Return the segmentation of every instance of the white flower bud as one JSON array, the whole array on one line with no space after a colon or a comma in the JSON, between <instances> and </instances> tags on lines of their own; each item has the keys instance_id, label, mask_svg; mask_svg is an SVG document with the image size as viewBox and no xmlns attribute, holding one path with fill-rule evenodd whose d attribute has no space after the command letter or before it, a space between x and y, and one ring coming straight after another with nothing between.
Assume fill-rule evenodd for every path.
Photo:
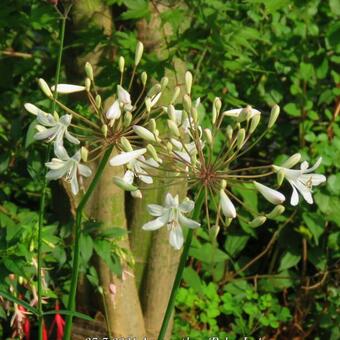
<instances>
[{"instance_id":1,"label":"white flower bud","mask_svg":"<svg viewBox=\"0 0 340 340\"><path fill-rule=\"evenodd\" d=\"M176 86L174 92L173 96L170 103L174 104L176 101L180 93L180 87L178 86Z\"/></svg>"},{"instance_id":2,"label":"white flower bud","mask_svg":"<svg viewBox=\"0 0 340 340\"><path fill-rule=\"evenodd\" d=\"M160 85L161 83L161 90L164 90L167 86L169 81L168 77L163 77L161 80Z\"/></svg>"},{"instance_id":3,"label":"white flower bud","mask_svg":"<svg viewBox=\"0 0 340 340\"><path fill-rule=\"evenodd\" d=\"M227 186L227 182L224 178L221 182L221 189L225 189Z\"/></svg>"},{"instance_id":4,"label":"white flower bud","mask_svg":"<svg viewBox=\"0 0 340 340\"><path fill-rule=\"evenodd\" d=\"M230 218L235 218L237 214L236 215L236 210L234 205L227 195L223 189L221 189L220 192L220 202L222 211L225 217Z\"/></svg>"},{"instance_id":5,"label":"white flower bud","mask_svg":"<svg viewBox=\"0 0 340 340\"><path fill-rule=\"evenodd\" d=\"M281 166L282 167L287 168L291 168L296 165L296 164L300 162L301 158L301 154L300 153L296 153L287 159Z\"/></svg>"},{"instance_id":6,"label":"white flower bud","mask_svg":"<svg viewBox=\"0 0 340 340\"><path fill-rule=\"evenodd\" d=\"M217 112L215 106L216 105L213 105L212 110L212 123L215 124L217 119Z\"/></svg>"},{"instance_id":7,"label":"white flower bud","mask_svg":"<svg viewBox=\"0 0 340 340\"><path fill-rule=\"evenodd\" d=\"M191 110L191 112L192 118L195 123L197 123L198 119L198 112L196 108L194 106Z\"/></svg>"},{"instance_id":8,"label":"white flower bud","mask_svg":"<svg viewBox=\"0 0 340 340\"><path fill-rule=\"evenodd\" d=\"M145 128L141 126L135 125L133 127L134 132L140 137L150 142L158 142L155 135L151 132Z\"/></svg>"},{"instance_id":9,"label":"white flower bud","mask_svg":"<svg viewBox=\"0 0 340 340\"><path fill-rule=\"evenodd\" d=\"M281 168L277 173L277 181L279 188L282 185L285 175L283 170Z\"/></svg>"},{"instance_id":10,"label":"white flower bud","mask_svg":"<svg viewBox=\"0 0 340 340\"><path fill-rule=\"evenodd\" d=\"M168 126L170 130L175 136L179 137L180 135L179 129L178 128L175 122L171 120L169 120L167 121L168 125Z\"/></svg>"},{"instance_id":11,"label":"white flower bud","mask_svg":"<svg viewBox=\"0 0 340 340\"><path fill-rule=\"evenodd\" d=\"M120 73L123 73L124 71L125 64L125 60L123 56L120 56L119 59L119 69Z\"/></svg>"},{"instance_id":12,"label":"white flower bud","mask_svg":"<svg viewBox=\"0 0 340 340\"><path fill-rule=\"evenodd\" d=\"M192 82L193 78L191 72L189 71L188 70L185 74L185 81L186 93L189 94L191 93Z\"/></svg>"},{"instance_id":13,"label":"white flower bud","mask_svg":"<svg viewBox=\"0 0 340 340\"><path fill-rule=\"evenodd\" d=\"M81 159L85 162L87 162L88 158L89 151L88 150L86 147L82 146L80 150L81 155Z\"/></svg>"},{"instance_id":14,"label":"white flower bud","mask_svg":"<svg viewBox=\"0 0 340 340\"><path fill-rule=\"evenodd\" d=\"M30 103L25 103L24 106L27 111L36 116L39 114L46 115L47 115L47 113L41 110L37 107L34 105Z\"/></svg>"},{"instance_id":15,"label":"white flower bud","mask_svg":"<svg viewBox=\"0 0 340 340\"><path fill-rule=\"evenodd\" d=\"M241 128L238 132L236 144L238 149L241 149L243 145L245 138L245 129L243 128Z\"/></svg>"},{"instance_id":16,"label":"white flower bud","mask_svg":"<svg viewBox=\"0 0 340 340\"><path fill-rule=\"evenodd\" d=\"M53 115L56 121L59 121L59 116L57 112L55 111L54 110Z\"/></svg>"},{"instance_id":17,"label":"white flower bud","mask_svg":"<svg viewBox=\"0 0 340 340\"><path fill-rule=\"evenodd\" d=\"M147 148L148 151L154 160L158 162L161 162L160 158L159 158L157 153L156 150L153 145L149 144L148 144L146 148Z\"/></svg>"},{"instance_id":18,"label":"white flower bud","mask_svg":"<svg viewBox=\"0 0 340 340\"><path fill-rule=\"evenodd\" d=\"M191 110L192 104L191 97L189 95L185 94L183 98L183 106L185 111L189 113Z\"/></svg>"},{"instance_id":19,"label":"white flower bud","mask_svg":"<svg viewBox=\"0 0 340 340\"><path fill-rule=\"evenodd\" d=\"M90 78L86 78L85 81L85 88L88 93L90 90L91 85L91 81Z\"/></svg>"},{"instance_id":20,"label":"white flower bud","mask_svg":"<svg viewBox=\"0 0 340 340\"><path fill-rule=\"evenodd\" d=\"M216 239L220 231L220 227L218 225L214 225L209 231L209 237L211 241L217 240Z\"/></svg>"},{"instance_id":21,"label":"white flower bud","mask_svg":"<svg viewBox=\"0 0 340 340\"><path fill-rule=\"evenodd\" d=\"M143 54L144 46L142 42L138 41L136 48L135 57L135 66L137 66L139 64Z\"/></svg>"},{"instance_id":22,"label":"white flower bud","mask_svg":"<svg viewBox=\"0 0 340 340\"><path fill-rule=\"evenodd\" d=\"M105 138L107 137L108 129L108 127L105 123L103 126L102 124L101 130Z\"/></svg>"},{"instance_id":23,"label":"white flower bud","mask_svg":"<svg viewBox=\"0 0 340 340\"><path fill-rule=\"evenodd\" d=\"M265 223L265 222L267 218L264 216L258 216L253 219L253 220L249 222L249 225L254 228L256 228L260 226Z\"/></svg>"},{"instance_id":24,"label":"white flower bud","mask_svg":"<svg viewBox=\"0 0 340 340\"><path fill-rule=\"evenodd\" d=\"M128 112L125 113L123 119L123 123L124 127L128 127L131 123L133 116L132 118L132 113L128 111Z\"/></svg>"},{"instance_id":25,"label":"white flower bud","mask_svg":"<svg viewBox=\"0 0 340 340\"><path fill-rule=\"evenodd\" d=\"M169 105L167 111L168 115L170 119L171 120L175 122L177 121L175 111L175 109L173 105Z\"/></svg>"},{"instance_id":26,"label":"white flower bud","mask_svg":"<svg viewBox=\"0 0 340 340\"><path fill-rule=\"evenodd\" d=\"M126 137L122 136L120 140L123 150L127 152L133 151L133 149L129 141Z\"/></svg>"},{"instance_id":27,"label":"white flower bud","mask_svg":"<svg viewBox=\"0 0 340 340\"><path fill-rule=\"evenodd\" d=\"M213 143L213 138L211 130L209 128L205 128L204 131L205 138L208 144L212 145Z\"/></svg>"},{"instance_id":28,"label":"white flower bud","mask_svg":"<svg viewBox=\"0 0 340 340\"><path fill-rule=\"evenodd\" d=\"M172 152L173 148L173 145L169 142L167 142L166 147L168 151L168 152Z\"/></svg>"},{"instance_id":29,"label":"white flower bud","mask_svg":"<svg viewBox=\"0 0 340 340\"><path fill-rule=\"evenodd\" d=\"M156 95L160 92L161 92L161 85L157 83L158 84L153 85L149 91L148 91L147 95L148 97L152 97Z\"/></svg>"},{"instance_id":30,"label":"white flower bud","mask_svg":"<svg viewBox=\"0 0 340 340\"><path fill-rule=\"evenodd\" d=\"M135 198L142 199L143 195L142 197L142 192L139 190L135 190L137 191L131 191L131 196Z\"/></svg>"},{"instance_id":31,"label":"white flower bud","mask_svg":"<svg viewBox=\"0 0 340 340\"><path fill-rule=\"evenodd\" d=\"M150 113L151 109L151 99L148 97L146 97L145 100L145 104L147 112Z\"/></svg>"},{"instance_id":32,"label":"white flower bud","mask_svg":"<svg viewBox=\"0 0 340 340\"><path fill-rule=\"evenodd\" d=\"M97 96L96 94L95 101L97 109L100 109L102 100L100 95L98 94Z\"/></svg>"},{"instance_id":33,"label":"white flower bud","mask_svg":"<svg viewBox=\"0 0 340 340\"><path fill-rule=\"evenodd\" d=\"M285 207L281 205L276 205L278 206L275 206L273 210L270 213L266 214L266 217L269 219L274 219L279 216L285 211Z\"/></svg>"},{"instance_id":34,"label":"white flower bud","mask_svg":"<svg viewBox=\"0 0 340 340\"><path fill-rule=\"evenodd\" d=\"M144 87L145 86L147 81L147 73L146 72L142 72L141 76L141 80Z\"/></svg>"},{"instance_id":35,"label":"white flower bud","mask_svg":"<svg viewBox=\"0 0 340 340\"><path fill-rule=\"evenodd\" d=\"M154 134L157 129L157 125L156 122L154 118L152 118L152 120L151 118L149 122L150 126L150 129Z\"/></svg>"},{"instance_id":36,"label":"white flower bud","mask_svg":"<svg viewBox=\"0 0 340 340\"><path fill-rule=\"evenodd\" d=\"M217 116L220 112L222 104L221 99L218 97L217 96L214 100L214 106L216 110L217 114Z\"/></svg>"},{"instance_id":37,"label":"white flower bud","mask_svg":"<svg viewBox=\"0 0 340 340\"><path fill-rule=\"evenodd\" d=\"M85 65L85 72L88 78L92 81L94 80L93 74L93 70L92 65L88 62L86 62Z\"/></svg>"},{"instance_id":38,"label":"white flower bud","mask_svg":"<svg viewBox=\"0 0 340 340\"><path fill-rule=\"evenodd\" d=\"M280 111L280 107L276 104L275 104L272 109L271 112L268 124L268 128L270 129L275 123L279 115Z\"/></svg>"},{"instance_id":39,"label":"white flower bud","mask_svg":"<svg viewBox=\"0 0 340 340\"><path fill-rule=\"evenodd\" d=\"M52 98L53 96L53 95L51 91L51 90L48 85L44 79L40 78L38 82L39 86L42 91L47 97Z\"/></svg>"},{"instance_id":40,"label":"white flower bud","mask_svg":"<svg viewBox=\"0 0 340 340\"><path fill-rule=\"evenodd\" d=\"M285 196L281 193L262 184L255 181L253 182L256 188L263 196L266 199L271 203L274 204L280 204L284 202L285 200Z\"/></svg>"},{"instance_id":41,"label":"white flower bud","mask_svg":"<svg viewBox=\"0 0 340 340\"><path fill-rule=\"evenodd\" d=\"M261 115L255 115L251 120L250 128L249 129L249 133L252 134L256 129L260 121L261 117Z\"/></svg>"}]
</instances>

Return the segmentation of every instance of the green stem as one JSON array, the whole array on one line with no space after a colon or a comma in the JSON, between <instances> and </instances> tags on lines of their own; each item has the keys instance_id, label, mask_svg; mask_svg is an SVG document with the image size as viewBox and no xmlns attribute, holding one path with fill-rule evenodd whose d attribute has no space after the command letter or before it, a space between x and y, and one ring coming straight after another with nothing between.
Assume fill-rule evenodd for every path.
<instances>
[{"instance_id":1,"label":"green stem","mask_svg":"<svg viewBox=\"0 0 340 340\"><path fill-rule=\"evenodd\" d=\"M71 312L75 312L76 295L79 272L79 268L80 248L79 244L82 230L81 226L83 209L84 209L101 176L111 154L113 147L112 144L105 152L99 164L96 172L87 190L81 200L77 208L76 215L75 231L74 248L72 272L71 284L67 309ZM65 329L64 340L68 340L71 339L71 334L73 318L73 314L67 316Z\"/></svg>"},{"instance_id":2,"label":"green stem","mask_svg":"<svg viewBox=\"0 0 340 340\"><path fill-rule=\"evenodd\" d=\"M38 228L38 237L37 260L37 279L38 308L39 312L38 325L38 339L43 340L43 328L44 322L43 318L42 297L42 232L44 220L45 208L47 181L45 174L47 169L45 169L43 184L40 201L39 215ZM66 17L63 17L62 19L60 31L60 40L58 57L55 78L55 82L56 86L59 83L61 64L64 41L66 21ZM52 103L52 112L56 111L55 110L57 96L57 92L53 92L54 99ZM50 160L49 159L51 148L49 143L47 148L46 155L46 161Z\"/></svg>"},{"instance_id":3,"label":"green stem","mask_svg":"<svg viewBox=\"0 0 340 340\"><path fill-rule=\"evenodd\" d=\"M163 340L165 336L171 316L175 304L175 300L182 278L183 273L188 256L193 236L193 229L189 229L187 235L183 250L178 267L176 275L171 293L160 331L159 335L158 340ZM200 214L203 204L205 195L205 191L202 189L198 195L192 217L194 220L198 220L200 218Z\"/></svg>"}]
</instances>

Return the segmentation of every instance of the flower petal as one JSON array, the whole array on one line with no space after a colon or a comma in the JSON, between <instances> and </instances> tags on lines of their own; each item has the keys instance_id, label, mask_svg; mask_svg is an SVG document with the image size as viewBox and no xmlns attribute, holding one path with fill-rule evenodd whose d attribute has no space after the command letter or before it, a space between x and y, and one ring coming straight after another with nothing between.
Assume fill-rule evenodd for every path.
<instances>
[{"instance_id":1,"label":"flower petal","mask_svg":"<svg viewBox=\"0 0 340 340\"><path fill-rule=\"evenodd\" d=\"M170 231L169 240L171 246L178 250L182 248L184 240L183 233L181 227L178 226Z\"/></svg>"},{"instance_id":2,"label":"flower petal","mask_svg":"<svg viewBox=\"0 0 340 340\"><path fill-rule=\"evenodd\" d=\"M52 127L52 128L44 130L44 131L39 132L34 135L34 139L39 140L49 139L53 139L55 137L57 130L58 132L58 127Z\"/></svg>"},{"instance_id":3,"label":"flower petal","mask_svg":"<svg viewBox=\"0 0 340 340\"><path fill-rule=\"evenodd\" d=\"M34 105L30 103L25 103L24 106L26 110L32 114L37 116L38 114L43 115L47 115L49 114L45 112L40 109Z\"/></svg>"},{"instance_id":4,"label":"flower petal","mask_svg":"<svg viewBox=\"0 0 340 340\"><path fill-rule=\"evenodd\" d=\"M121 115L121 111L120 107L119 102L117 99L110 107L106 113L106 117L109 119L118 119Z\"/></svg>"},{"instance_id":5,"label":"flower petal","mask_svg":"<svg viewBox=\"0 0 340 340\"><path fill-rule=\"evenodd\" d=\"M131 104L131 101L130 94L120 85L117 86L117 91L118 99L119 101L125 104Z\"/></svg>"},{"instance_id":6,"label":"flower petal","mask_svg":"<svg viewBox=\"0 0 340 340\"><path fill-rule=\"evenodd\" d=\"M160 228L166 224L162 218L162 216L155 219L144 224L142 227L143 230L156 230Z\"/></svg>"},{"instance_id":7,"label":"flower petal","mask_svg":"<svg viewBox=\"0 0 340 340\"><path fill-rule=\"evenodd\" d=\"M91 176L92 172L90 168L87 166L83 164L78 164L78 170L80 175L86 177L87 177Z\"/></svg>"},{"instance_id":8,"label":"flower petal","mask_svg":"<svg viewBox=\"0 0 340 340\"><path fill-rule=\"evenodd\" d=\"M291 181L290 183L291 185L293 190L291 198L290 203L292 206L296 206L299 202L299 196L297 191L295 187L292 183Z\"/></svg>"},{"instance_id":9,"label":"flower petal","mask_svg":"<svg viewBox=\"0 0 340 340\"><path fill-rule=\"evenodd\" d=\"M122 153L111 158L110 163L111 166L118 166L129 163L130 161L135 159L144 154L147 150L146 148L141 148L143 149L140 149L128 152L122 152Z\"/></svg>"},{"instance_id":10,"label":"flower petal","mask_svg":"<svg viewBox=\"0 0 340 340\"><path fill-rule=\"evenodd\" d=\"M155 204L148 204L147 207L147 209L150 215L155 216L159 216L163 215L164 211L164 209L161 205Z\"/></svg>"},{"instance_id":11,"label":"flower petal","mask_svg":"<svg viewBox=\"0 0 340 340\"><path fill-rule=\"evenodd\" d=\"M201 224L193 220L188 218L182 214L180 212L178 217L180 225L185 227L192 228L199 228Z\"/></svg>"},{"instance_id":12,"label":"flower petal","mask_svg":"<svg viewBox=\"0 0 340 340\"><path fill-rule=\"evenodd\" d=\"M186 197L179 206L179 209L184 213L188 213L192 211L194 207L194 205L195 205L193 201Z\"/></svg>"},{"instance_id":13,"label":"flower petal","mask_svg":"<svg viewBox=\"0 0 340 340\"><path fill-rule=\"evenodd\" d=\"M69 142L78 145L76 144L80 144L80 142L77 138L73 136L66 130L65 133L65 137Z\"/></svg>"}]
</instances>

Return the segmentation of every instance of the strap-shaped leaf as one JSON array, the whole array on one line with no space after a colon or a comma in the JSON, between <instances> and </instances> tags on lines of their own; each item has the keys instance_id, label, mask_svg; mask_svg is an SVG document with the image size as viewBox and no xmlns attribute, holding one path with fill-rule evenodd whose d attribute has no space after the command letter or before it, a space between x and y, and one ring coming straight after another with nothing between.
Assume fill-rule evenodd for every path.
<instances>
[{"instance_id":1,"label":"strap-shaped leaf","mask_svg":"<svg viewBox=\"0 0 340 340\"><path fill-rule=\"evenodd\" d=\"M48 311L43 313L43 315L52 315L57 314L68 315L82 319L89 321L94 321L94 319L87 315L79 312L74 312L67 310L54 310L52 311Z\"/></svg>"},{"instance_id":2,"label":"strap-shaped leaf","mask_svg":"<svg viewBox=\"0 0 340 340\"><path fill-rule=\"evenodd\" d=\"M40 314L38 310L27 303L27 302L20 300L12 295L2 290L0 290L0 295L4 297L6 299L12 302L22 306L26 308L26 310L38 316Z\"/></svg>"}]
</instances>

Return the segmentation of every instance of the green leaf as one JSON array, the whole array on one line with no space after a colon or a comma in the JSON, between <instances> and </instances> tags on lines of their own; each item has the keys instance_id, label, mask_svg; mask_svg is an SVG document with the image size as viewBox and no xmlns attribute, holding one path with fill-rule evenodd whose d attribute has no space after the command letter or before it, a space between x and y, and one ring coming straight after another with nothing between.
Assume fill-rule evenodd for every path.
<instances>
[{"instance_id":1,"label":"green leaf","mask_svg":"<svg viewBox=\"0 0 340 340\"><path fill-rule=\"evenodd\" d=\"M123 228L119 227L113 227L103 230L102 230L97 233L97 237L105 238L109 238L109 239L113 238L117 239L121 238L126 235L127 235L127 230Z\"/></svg>"},{"instance_id":2,"label":"green leaf","mask_svg":"<svg viewBox=\"0 0 340 340\"><path fill-rule=\"evenodd\" d=\"M27 131L25 141L25 148L27 148L32 144L35 142L34 136L37 132L36 127L38 123L36 119L30 123L30 124Z\"/></svg>"},{"instance_id":3,"label":"green leaf","mask_svg":"<svg viewBox=\"0 0 340 340\"><path fill-rule=\"evenodd\" d=\"M301 255L295 254L289 251L286 251L282 257L280 263L280 265L278 271L280 272L284 270L288 269L294 266L300 261L301 257Z\"/></svg>"},{"instance_id":4,"label":"green leaf","mask_svg":"<svg viewBox=\"0 0 340 340\"><path fill-rule=\"evenodd\" d=\"M2 290L0 290L0 295L4 297L6 299L12 302L22 306L26 308L26 310L27 310L33 313L33 314L38 316L39 315L39 311L26 302L18 299L12 295Z\"/></svg>"},{"instance_id":5,"label":"green leaf","mask_svg":"<svg viewBox=\"0 0 340 340\"><path fill-rule=\"evenodd\" d=\"M295 103L287 103L283 108L286 113L294 117L299 117L301 115L301 111L297 106Z\"/></svg>"},{"instance_id":6,"label":"green leaf","mask_svg":"<svg viewBox=\"0 0 340 340\"><path fill-rule=\"evenodd\" d=\"M212 263L221 262L226 260L229 258L227 254L215 247L209 243L205 243L204 245L198 248L191 248L189 252L189 255L194 257L199 260L206 263Z\"/></svg>"},{"instance_id":7,"label":"green leaf","mask_svg":"<svg viewBox=\"0 0 340 340\"><path fill-rule=\"evenodd\" d=\"M125 0L124 3L128 9L128 10L121 15L122 20L137 19L142 18L151 16L150 15L149 6L148 1L142 0Z\"/></svg>"},{"instance_id":8,"label":"green leaf","mask_svg":"<svg viewBox=\"0 0 340 340\"><path fill-rule=\"evenodd\" d=\"M52 311L48 311L43 313L43 315L53 315L58 314L70 316L76 317L82 319L89 321L93 321L95 320L91 317L85 314L79 312L66 310L54 310Z\"/></svg>"},{"instance_id":9,"label":"green leaf","mask_svg":"<svg viewBox=\"0 0 340 340\"><path fill-rule=\"evenodd\" d=\"M336 16L340 16L340 4L339 0L329 0L329 5L331 9L331 10Z\"/></svg>"},{"instance_id":10,"label":"green leaf","mask_svg":"<svg viewBox=\"0 0 340 340\"><path fill-rule=\"evenodd\" d=\"M244 248L249 240L249 236L244 234L241 230L236 230L229 233L227 234L226 241L224 247L227 252L233 257L237 256Z\"/></svg>"},{"instance_id":11,"label":"green leaf","mask_svg":"<svg viewBox=\"0 0 340 340\"><path fill-rule=\"evenodd\" d=\"M306 224L311 232L314 238L315 244L318 245L320 236L323 234L324 230L324 223L325 225L323 218L317 214L313 213L303 213L303 219Z\"/></svg>"},{"instance_id":12,"label":"green leaf","mask_svg":"<svg viewBox=\"0 0 340 340\"><path fill-rule=\"evenodd\" d=\"M90 235L86 234L82 234L80 240L79 244L81 256L85 265L86 265L92 256L93 250L93 241Z\"/></svg>"},{"instance_id":13,"label":"green leaf","mask_svg":"<svg viewBox=\"0 0 340 340\"><path fill-rule=\"evenodd\" d=\"M202 286L200 277L194 269L190 267L187 267L184 269L183 276L184 281L197 292L202 292Z\"/></svg>"}]
</instances>

